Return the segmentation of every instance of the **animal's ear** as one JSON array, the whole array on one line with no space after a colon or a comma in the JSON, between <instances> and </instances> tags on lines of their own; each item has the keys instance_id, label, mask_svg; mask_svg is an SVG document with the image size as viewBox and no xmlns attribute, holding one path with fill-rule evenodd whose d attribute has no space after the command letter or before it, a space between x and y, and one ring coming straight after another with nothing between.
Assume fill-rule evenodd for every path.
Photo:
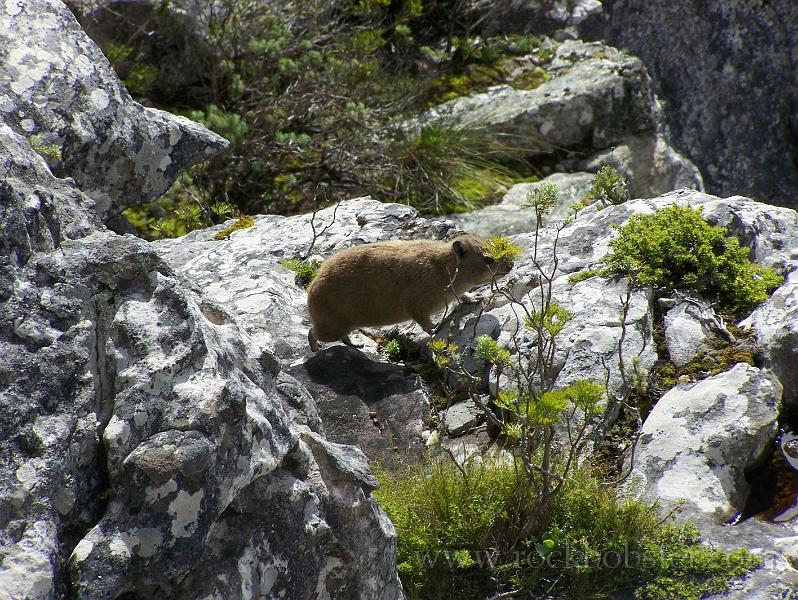
<instances>
[{"instance_id":1,"label":"animal's ear","mask_svg":"<svg viewBox=\"0 0 798 600\"><path fill-rule=\"evenodd\" d=\"M452 244L455 253L459 258L465 255L467 249L465 243L461 240L455 240Z\"/></svg>"}]
</instances>

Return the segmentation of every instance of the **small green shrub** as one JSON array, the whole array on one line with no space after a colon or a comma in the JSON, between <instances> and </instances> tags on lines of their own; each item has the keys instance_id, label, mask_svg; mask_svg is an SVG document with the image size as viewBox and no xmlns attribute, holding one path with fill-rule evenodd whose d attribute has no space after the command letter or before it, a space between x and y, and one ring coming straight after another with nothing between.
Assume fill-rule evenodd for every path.
<instances>
[{"instance_id":1,"label":"small green shrub","mask_svg":"<svg viewBox=\"0 0 798 600\"><path fill-rule=\"evenodd\" d=\"M603 259L609 271L633 275L639 283L667 291L678 288L695 290L710 301L717 302L721 310L736 316L745 314L767 299L772 291L781 284L783 278L771 269L753 264L748 257L748 250L740 246L739 239L727 237L724 228L710 225L703 217L700 210L687 206L672 205L661 209L650 215L633 215L625 225L617 228L619 236L610 243L612 253Z\"/></svg>"},{"instance_id":2,"label":"small green shrub","mask_svg":"<svg viewBox=\"0 0 798 600\"><path fill-rule=\"evenodd\" d=\"M586 269L573 274L568 277L568 281L571 283L578 283L602 274L602 270Z\"/></svg>"},{"instance_id":3,"label":"small green shrub","mask_svg":"<svg viewBox=\"0 0 798 600\"><path fill-rule=\"evenodd\" d=\"M584 205L596 203L602 208L612 205L617 205L627 201L629 196L626 180L620 176L615 168L609 165L604 165L596 174L591 187L586 194L583 200Z\"/></svg>"},{"instance_id":4,"label":"small green shrub","mask_svg":"<svg viewBox=\"0 0 798 600\"><path fill-rule=\"evenodd\" d=\"M524 513L535 507L534 492L528 485L521 462L486 458L465 463L460 471L450 460L434 460L429 466L416 465L392 472L378 465L375 470L382 487L373 493L396 527L398 537L397 562L403 584L410 599L484 598L497 593L518 590L532 596L571 599L605 598L622 589L637 588L638 599L693 598L727 589L730 578L742 576L757 565L759 560L743 549L727 553L700 544L696 527L663 522L655 505L620 500L614 491L587 470L575 471L535 531L523 534Z\"/></svg>"},{"instance_id":5,"label":"small green shrub","mask_svg":"<svg viewBox=\"0 0 798 600\"><path fill-rule=\"evenodd\" d=\"M50 144L46 144L40 134L34 134L28 140L32 148L50 164L60 161L62 158L62 154L60 146L56 143Z\"/></svg>"},{"instance_id":6,"label":"small green shrub","mask_svg":"<svg viewBox=\"0 0 798 600\"><path fill-rule=\"evenodd\" d=\"M495 235L488 239L486 243L485 254L497 261L506 261L513 262L518 259L521 253L520 247L512 243L510 237Z\"/></svg>"},{"instance_id":7,"label":"small green shrub","mask_svg":"<svg viewBox=\"0 0 798 600\"><path fill-rule=\"evenodd\" d=\"M322 262L318 260L286 259L279 262L279 264L295 273L295 282L302 287L307 288L315 277Z\"/></svg>"},{"instance_id":8,"label":"small green shrub","mask_svg":"<svg viewBox=\"0 0 798 600\"><path fill-rule=\"evenodd\" d=\"M386 342L382 347L382 351L386 356L389 360L394 361L400 360L402 353L402 349L401 344L398 339L391 339Z\"/></svg>"}]
</instances>

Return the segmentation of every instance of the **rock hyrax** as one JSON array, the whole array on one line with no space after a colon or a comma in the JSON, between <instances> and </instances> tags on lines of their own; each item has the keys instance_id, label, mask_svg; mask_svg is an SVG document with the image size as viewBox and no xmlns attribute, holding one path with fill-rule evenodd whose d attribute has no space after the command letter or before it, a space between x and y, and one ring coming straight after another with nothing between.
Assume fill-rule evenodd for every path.
<instances>
[{"instance_id":1,"label":"rock hyrax","mask_svg":"<svg viewBox=\"0 0 798 600\"><path fill-rule=\"evenodd\" d=\"M455 303L462 294L479 285L489 282L493 277L506 274L513 265L507 261L498 262L485 255L484 241L469 235L464 235L448 242L425 240L380 242L350 248L337 253L324 261L308 290L308 306L312 324L308 337L311 349L317 350L319 341L345 340L350 332L359 327L387 325L414 319L426 332L433 332L432 314L446 306Z\"/></svg>"}]
</instances>

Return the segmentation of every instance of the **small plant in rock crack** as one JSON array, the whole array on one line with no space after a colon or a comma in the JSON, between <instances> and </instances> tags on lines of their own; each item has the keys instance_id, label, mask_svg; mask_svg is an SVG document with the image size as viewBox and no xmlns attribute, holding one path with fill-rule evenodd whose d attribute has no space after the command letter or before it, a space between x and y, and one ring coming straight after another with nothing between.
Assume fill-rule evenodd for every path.
<instances>
[{"instance_id":1,"label":"small plant in rock crack","mask_svg":"<svg viewBox=\"0 0 798 600\"><path fill-rule=\"evenodd\" d=\"M609 165L605 165L595 175L592 186L588 191L583 199L583 205L587 205L597 203L599 208L604 208L608 206L621 204L625 202L629 199L629 194L626 179L619 175L616 169Z\"/></svg>"}]
</instances>

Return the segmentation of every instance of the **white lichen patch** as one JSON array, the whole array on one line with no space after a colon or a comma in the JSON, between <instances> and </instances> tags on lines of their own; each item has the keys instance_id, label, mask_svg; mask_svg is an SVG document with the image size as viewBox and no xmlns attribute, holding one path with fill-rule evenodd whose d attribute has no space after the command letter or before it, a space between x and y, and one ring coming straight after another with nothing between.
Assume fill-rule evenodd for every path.
<instances>
[{"instance_id":1,"label":"white lichen patch","mask_svg":"<svg viewBox=\"0 0 798 600\"><path fill-rule=\"evenodd\" d=\"M171 532L175 538L190 537L196 528L200 510L201 502L204 497L204 490L200 490L191 495L182 489L169 506L168 511L173 517Z\"/></svg>"},{"instance_id":2,"label":"white lichen patch","mask_svg":"<svg viewBox=\"0 0 798 600\"><path fill-rule=\"evenodd\" d=\"M172 162L172 160L170 156L166 155L161 160L159 164L159 169L162 171L166 171L169 166Z\"/></svg>"},{"instance_id":3,"label":"white lichen patch","mask_svg":"<svg viewBox=\"0 0 798 600\"><path fill-rule=\"evenodd\" d=\"M38 415L33 425L34 434L37 436L44 446L53 446L66 440L73 428L72 419L66 416L55 415L47 416Z\"/></svg>"},{"instance_id":4,"label":"white lichen patch","mask_svg":"<svg viewBox=\"0 0 798 600\"><path fill-rule=\"evenodd\" d=\"M153 528L142 528L136 533L138 544L136 554L145 558L155 555L163 542L163 535L160 530Z\"/></svg>"},{"instance_id":5,"label":"white lichen patch","mask_svg":"<svg viewBox=\"0 0 798 600\"><path fill-rule=\"evenodd\" d=\"M86 539L82 539L77 545L73 551L70 560L74 562L81 562L85 560L91 553L94 547L94 543Z\"/></svg>"},{"instance_id":6,"label":"white lichen patch","mask_svg":"<svg viewBox=\"0 0 798 600\"><path fill-rule=\"evenodd\" d=\"M57 60L57 56L41 49L32 50L26 47L18 47L11 50L8 55L7 63L11 68L16 70L16 76L11 83L11 90L20 97L30 96L30 90L46 77L51 67Z\"/></svg>"},{"instance_id":7,"label":"white lichen patch","mask_svg":"<svg viewBox=\"0 0 798 600\"><path fill-rule=\"evenodd\" d=\"M110 103L110 99L106 91L100 89L96 89L91 92L90 97L90 102L93 109L97 111L101 111L107 108Z\"/></svg>"},{"instance_id":8,"label":"white lichen patch","mask_svg":"<svg viewBox=\"0 0 798 600\"><path fill-rule=\"evenodd\" d=\"M178 488L177 482L174 480L170 480L160 486L156 487L148 486L145 490L145 496L147 501L151 503L159 500L174 492L176 492Z\"/></svg>"},{"instance_id":9,"label":"white lichen patch","mask_svg":"<svg viewBox=\"0 0 798 600\"><path fill-rule=\"evenodd\" d=\"M129 558L131 555L131 549L132 541L129 535L125 533L123 533L113 536L109 543L109 550L113 555L125 558Z\"/></svg>"},{"instance_id":10,"label":"white lichen patch","mask_svg":"<svg viewBox=\"0 0 798 600\"><path fill-rule=\"evenodd\" d=\"M117 416L113 414L104 432L104 438L109 446L117 448L124 446L130 438L130 428L128 423L117 418Z\"/></svg>"},{"instance_id":11,"label":"white lichen patch","mask_svg":"<svg viewBox=\"0 0 798 600\"><path fill-rule=\"evenodd\" d=\"M15 473L17 480L22 484L25 489L29 491L33 490L39 480L37 470L31 460L18 467Z\"/></svg>"}]
</instances>

